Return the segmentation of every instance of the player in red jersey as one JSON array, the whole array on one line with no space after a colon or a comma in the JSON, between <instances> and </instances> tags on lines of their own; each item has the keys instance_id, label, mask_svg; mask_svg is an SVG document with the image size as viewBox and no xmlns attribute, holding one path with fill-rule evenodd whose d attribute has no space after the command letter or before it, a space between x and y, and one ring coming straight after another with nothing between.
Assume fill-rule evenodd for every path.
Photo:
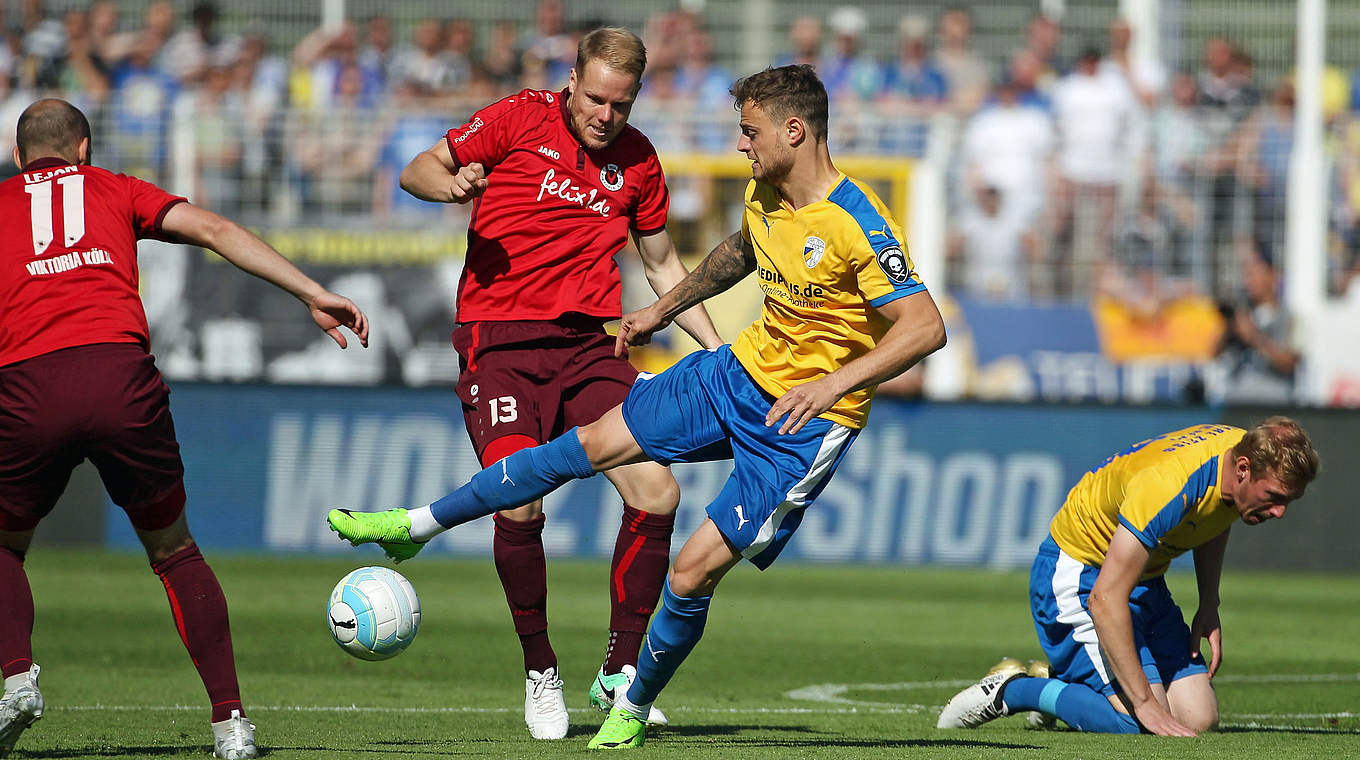
<instances>
[{"instance_id":1,"label":"player in red jersey","mask_svg":"<svg viewBox=\"0 0 1360 760\"><path fill-rule=\"evenodd\" d=\"M63 100L42 99L29 106L19 118L14 161L24 171L0 184L0 472L0 664L6 684L0 703L0 757L7 753L23 730L41 717L44 707L32 653L33 599L22 563L38 522L53 508L74 468L87 457L96 467L112 501L126 511L167 593L175 624L209 695L216 757L255 758L254 727L244 716L234 664L226 603L220 586L186 527L183 470L165 386L149 352L148 325L138 293L137 239L150 238L185 242L217 251L231 263L297 296L318 326L344 348L343 324L367 346L368 319L350 300L327 291L244 228L143 181L90 166L90 127L83 113Z\"/></svg>"},{"instance_id":2,"label":"player in red jersey","mask_svg":"<svg viewBox=\"0 0 1360 760\"><path fill-rule=\"evenodd\" d=\"M432 202L475 203L469 229L466 267L459 287L454 345L460 353L462 373L457 386L469 435L484 466L592 421L622 401L638 373L625 359L616 358L603 323L621 317L621 281L614 257L632 235L653 290L662 295L687 275L666 230L668 196L660 162L648 138L627 123L647 60L642 42L627 30L602 27L582 38L567 88L559 92L525 90L487 106L409 163L400 177L404 190ZM618 686L626 687L665 576L679 488L666 468L649 462L607 472L625 503L610 576L612 610L606 659L591 689L591 702L606 711ZM526 674L526 723L535 738L563 738L568 724L556 656L548 640L542 506L538 501L495 515L493 554L523 649ZM706 348L716 348L723 342L700 305L675 321Z\"/></svg>"}]
</instances>

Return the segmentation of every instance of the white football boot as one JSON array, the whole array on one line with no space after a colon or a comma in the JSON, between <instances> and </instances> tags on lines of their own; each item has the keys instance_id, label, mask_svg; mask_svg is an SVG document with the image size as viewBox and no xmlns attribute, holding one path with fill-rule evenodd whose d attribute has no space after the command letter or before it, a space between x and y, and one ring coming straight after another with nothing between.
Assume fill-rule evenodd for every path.
<instances>
[{"instance_id":1,"label":"white football boot","mask_svg":"<svg viewBox=\"0 0 1360 760\"><path fill-rule=\"evenodd\" d=\"M957 693L943 708L937 723L937 728L974 728L992 720L1011 714L1002 697L1005 685L1016 678L1028 677L1022 665L1018 670L1007 669L990 673L974 684Z\"/></svg>"},{"instance_id":2,"label":"white football boot","mask_svg":"<svg viewBox=\"0 0 1360 760\"><path fill-rule=\"evenodd\" d=\"M6 690L0 700L0 757L7 756L21 734L43 715L45 704L37 683L40 667L33 663L18 686Z\"/></svg>"},{"instance_id":3,"label":"white football boot","mask_svg":"<svg viewBox=\"0 0 1360 760\"><path fill-rule=\"evenodd\" d=\"M542 672L530 669L525 684L525 721L531 735L535 739L553 740L565 738L568 730L569 718L564 698L563 682L558 676L557 667L550 667Z\"/></svg>"},{"instance_id":4,"label":"white football boot","mask_svg":"<svg viewBox=\"0 0 1360 760\"><path fill-rule=\"evenodd\" d=\"M214 737L214 757L226 760L242 760L259 757L254 735L255 726L237 710L232 710L230 718L211 724Z\"/></svg>"}]
</instances>

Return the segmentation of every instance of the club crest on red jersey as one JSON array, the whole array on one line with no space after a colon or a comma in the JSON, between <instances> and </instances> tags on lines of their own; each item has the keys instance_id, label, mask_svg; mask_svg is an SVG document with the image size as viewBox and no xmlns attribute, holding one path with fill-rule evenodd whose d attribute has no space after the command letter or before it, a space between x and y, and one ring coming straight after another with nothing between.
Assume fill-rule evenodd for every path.
<instances>
[{"instance_id":1,"label":"club crest on red jersey","mask_svg":"<svg viewBox=\"0 0 1360 760\"><path fill-rule=\"evenodd\" d=\"M600 176L601 183L610 191L618 191L623 187L624 181L623 174L617 164L611 163L601 169Z\"/></svg>"}]
</instances>

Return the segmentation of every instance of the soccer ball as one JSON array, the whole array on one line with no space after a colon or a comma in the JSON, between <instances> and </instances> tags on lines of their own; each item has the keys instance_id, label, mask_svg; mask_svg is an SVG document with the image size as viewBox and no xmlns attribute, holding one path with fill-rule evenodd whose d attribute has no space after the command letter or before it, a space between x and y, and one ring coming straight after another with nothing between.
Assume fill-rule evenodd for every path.
<instances>
[{"instance_id":1,"label":"soccer ball","mask_svg":"<svg viewBox=\"0 0 1360 760\"><path fill-rule=\"evenodd\" d=\"M331 593L328 601L327 618L332 637L343 650L360 659L374 661L391 658L406 649L417 635L420 622L420 602L414 589L407 579L392 569L378 566L357 568L340 580Z\"/></svg>"}]
</instances>

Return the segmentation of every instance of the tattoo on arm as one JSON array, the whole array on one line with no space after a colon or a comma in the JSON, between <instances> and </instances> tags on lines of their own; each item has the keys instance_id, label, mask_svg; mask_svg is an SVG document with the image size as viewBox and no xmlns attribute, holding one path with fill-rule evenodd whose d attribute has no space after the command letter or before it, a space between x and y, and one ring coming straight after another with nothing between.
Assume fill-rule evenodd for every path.
<instances>
[{"instance_id":1,"label":"tattoo on arm","mask_svg":"<svg viewBox=\"0 0 1360 760\"><path fill-rule=\"evenodd\" d=\"M681 312L698 303L731 287L757 268L754 251L743 239L740 232L736 232L717 245L703 261L667 294L667 299L673 299L674 313Z\"/></svg>"}]
</instances>

